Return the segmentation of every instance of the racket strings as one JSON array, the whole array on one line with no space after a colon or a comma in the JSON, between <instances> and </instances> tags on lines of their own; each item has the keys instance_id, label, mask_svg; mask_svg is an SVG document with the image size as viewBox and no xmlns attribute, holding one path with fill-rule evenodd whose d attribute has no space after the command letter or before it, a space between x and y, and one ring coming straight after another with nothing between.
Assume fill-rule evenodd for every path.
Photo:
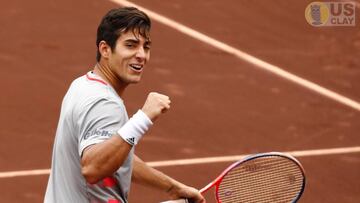
<instances>
[{"instance_id":1,"label":"racket strings","mask_svg":"<svg viewBox=\"0 0 360 203\"><path fill-rule=\"evenodd\" d=\"M263 183L259 181L258 183L254 182L251 184L257 185L257 190L263 190L268 188L269 187L275 187L279 189L289 190L289 189L288 185L284 185L283 182L283 180L279 181L276 181L276 180L271 183L263 184ZM235 187L239 185L237 184L231 184L227 185L223 185L222 187ZM297 183L293 186L297 186L301 187L302 185L301 181L300 183ZM248 190L250 195L253 195L254 191L250 189ZM241 191L245 192L247 191L243 190ZM280 186L275 186L278 184ZM243 186L246 184L242 184ZM299 178L301 178L300 176Z\"/></svg>"},{"instance_id":2,"label":"racket strings","mask_svg":"<svg viewBox=\"0 0 360 203\"><path fill-rule=\"evenodd\" d=\"M293 161L287 158L279 156L271 156L267 157L262 157L247 161L234 168L227 173L219 185L218 196L222 203L259 202L290 202L295 199L301 190L303 185L303 173L300 167Z\"/></svg>"},{"instance_id":3,"label":"racket strings","mask_svg":"<svg viewBox=\"0 0 360 203\"><path fill-rule=\"evenodd\" d=\"M288 189L289 191L288 185L284 185L284 181L288 181L286 179L278 177L278 176L273 177L267 176L268 180L270 177L271 181L272 182L264 182L264 180L261 176L259 177L254 177L253 176L251 180L243 179L241 180L242 184L241 187L246 189L241 189L242 194L242 198L246 198L246 196L255 197L257 196L262 197L268 194L273 194L274 190L275 187L279 192L279 190L283 190L289 192ZM229 185L223 184L222 187L236 187L237 183L238 184L240 184L235 182L236 184L227 184ZM292 181L297 178L293 176L291 177ZM269 187L273 188L271 189L273 190L269 190ZM230 180L228 181L234 181L232 180L228 179ZM301 183L299 185L301 188Z\"/></svg>"},{"instance_id":4,"label":"racket strings","mask_svg":"<svg viewBox=\"0 0 360 203\"><path fill-rule=\"evenodd\" d=\"M264 187L273 186L277 184L275 183L282 184L283 186L283 182L288 180L284 180L285 177L272 176L268 176L267 178L271 178L273 180L270 182L263 182L265 181L260 178L262 177L258 177L254 176L252 180L248 181L253 185L257 185L257 188ZM296 184L296 180L298 179L302 179L302 175L294 175L292 174L287 177L288 179L290 181L295 182L292 184ZM221 186L226 187L224 186L230 187L238 185L240 183L234 182L236 181L229 180L228 183L225 183ZM292 171L285 171L288 173L294 173L298 172L294 170ZM297 182L300 184L302 184L302 182ZM244 186L247 183L243 183ZM278 171L281 172L283 171Z\"/></svg>"},{"instance_id":5,"label":"racket strings","mask_svg":"<svg viewBox=\"0 0 360 203\"><path fill-rule=\"evenodd\" d=\"M225 198L228 200L232 200L230 201L225 201L228 202L260 202L256 200L261 200L261 202L273 202L275 198L277 202L282 202L279 197L274 196L274 193L278 193L280 192L285 193L286 196L282 197L282 199L286 198L291 200L298 194L298 190L294 189L296 190L290 191L292 190L287 187L289 186L282 186L282 184L279 185L281 186L276 186L274 182L274 184L262 185L262 186L255 189L251 188L250 190L246 191L241 190L241 199L237 196L233 195L229 198ZM229 194L230 191L226 191L224 195L231 194L235 194L240 192L236 190L232 190ZM271 191L270 192L269 187L275 188L278 190L274 191ZM294 185L294 187L299 187L301 189L302 185L301 183L297 185ZM246 185L242 185L242 187L249 187ZM232 201L234 200L238 200L240 201ZM230 186L228 187L232 187L234 186Z\"/></svg>"},{"instance_id":6,"label":"racket strings","mask_svg":"<svg viewBox=\"0 0 360 203\"><path fill-rule=\"evenodd\" d=\"M264 188L260 188L255 190L255 189L248 192L247 193L243 192L242 193L241 197L232 195L230 197L222 198L224 197L219 198L224 200L222 202L274 202L283 202L282 199L287 199L288 201L293 200L296 195L298 194L298 190L292 191L285 187L286 188L282 187L281 188L277 187L277 191L263 192L259 192L262 190L264 191ZM236 191L231 191L231 193L239 193L240 195L239 191L234 190ZM278 194L279 192L284 193L282 194ZM302 185L298 185L299 188ZM267 190L269 190L269 188L265 188Z\"/></svg>"},{"instance_id":7,"label":"racket strings","mask_svg":"<svg viewBox=\"0 0 360 203\"><path fill-rule=\"evenodd\" d=\"M297 167L292 169L282 167L284 166L280 164L275 165L278 169L277 174L267 174L268 179L269 178L273 178L274 181L277 178L279 178L283 179L283 177L279 177L278 174L281 173L288 173L289 175L290 180L295 179L297 178L293 175L300 170ZM238 179L237 175L238 175L237 171L234 170L242 170L242 168L236 168L232 170L230 174L229 172L226 177L229 180L234 179ZM262 183L264 183L263 180L258 178L257 176L263 176L263 174L259 173L255 173L251 175L253 176L247 176L243 178L251 178L253 179L251 183L254 184L255 182L253 181L258 181ZM223 185L232 184L236 184L238 183L230 181L226 182L225 181L221 184ZM264 167L268 167L265 164L261 166ZM301 176L300 176L302 179L302 174L300 173ZM273 163L271 164L275 164L277 163ZM272 181L271 185L273 183Z\"/></svg>"},{"instance_id":8,"label":"racket strings","mask_svg":"<svg viewBox=\"0 0 360 203\"><path fill-rule=\"evenodd\" d=\"M253 173L252 176L246 176L242 175L242 179L240 183L242 191L242 198L247 198L245 197L249 195L253 198L254 197L258 197L262 198L269 193L268 187L277 188L279 189L282 188L276 185L278 184L282 185L282 184L284 180L280 179L278 175L276 175L277 179L273 177L267 171L268 175L267 178L273 180L267 184L265 183L263 177L265 175L258 172L262 169L264 169L269 168L264 166L260 168L261 167L254 167L254 165L246 165L243 167L236 168L236 170L232 170L228 175L222 184L221 183L222 187L234 187L234 185L233 184L227 185L226 183L226 179L231 183L236 183L235 186L239 183L234 182L234 178L229 175L235 176L233 175L237 173L245 168L245 171ZM231 199L234 199L235 195L234 197L233 194ZM278 173L281 173L281 171L277 170ZM256 188L251 187L256 185ZM251 183L251 185L247 184L245 183ZM245 190L243 188L247 189L247 191L243 191ZM247 167L249 166L253 167L251 168ZM287 186L284 187L287 189ZM250 177L250 180L246 180L249 179ZM292 179L294 179L293 176ZM272 191L269 192L272 193ZM236 181L236 176L235 179Z\"/></svg>"}]
</instances>

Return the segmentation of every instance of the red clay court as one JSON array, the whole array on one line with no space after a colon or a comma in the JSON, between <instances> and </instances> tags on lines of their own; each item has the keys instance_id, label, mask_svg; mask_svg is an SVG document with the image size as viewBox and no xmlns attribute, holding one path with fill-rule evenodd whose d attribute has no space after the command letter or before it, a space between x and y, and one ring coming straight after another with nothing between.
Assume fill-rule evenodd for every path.
<instances>
[{"instance_id":1,"label":"red clay court","mask_svg":"<svg viewBox=\"0 0 360 203\"><path fill-rule=\"evenodd\" d=\"M223 157L273 151L294 152L305 168L307 177L307 186L300 202L353 203L360 202L360 103L360 56L359 1L356 1L356 27L313 27L306 22L304 12L310 0L262 0L188 1L136 0L132 2L173 21L160 22L157 16L150 14L153 19L152 40L152 58L141 83L128 89L125 95L125 101L130 115L142 106L148 92L156 91L169 95L172 101L172 109L158 121L136 150L138 155L157 168L180 181L198 188L202 188L232 162L219 160L207 163L204 158ZM0 82L3 92L0 101L1 142L0 153L0 202L42 202L47 182L53 142L62 99L72 80L90 70L95 63L96 48L95 43L96 29L100 19L108 9L119 6L115 0L61 1L26 1L14 0L1 3L0 60L3 72ZM134 183L130 196L130 202L159 202L168 199L164 194ZM275 72L277 67L297 77L292 81L286 76ZM173 22L179 23L191 29L181 32ZM207 192L207 202L215 202L212 192ZM188 163L196 158L205 162ZM173 161L184 158L179 166ZM166 160L170 160L169 165L159 166ZM31 174L35 170L41 170L39 175ZM315 86L309 85L301 79L312 82Z\"/></svg>"}]
</instances>

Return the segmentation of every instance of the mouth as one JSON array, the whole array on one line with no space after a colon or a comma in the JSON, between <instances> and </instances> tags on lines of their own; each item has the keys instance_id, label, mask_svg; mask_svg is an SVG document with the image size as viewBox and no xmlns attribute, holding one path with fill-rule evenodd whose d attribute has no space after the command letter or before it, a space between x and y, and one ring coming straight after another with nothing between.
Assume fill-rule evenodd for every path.
<instances>
[{"instance_id":1,"label":"mouth","mask_svg":"<svg viewBox=\"0 0 360 203\"><path fill-rule=\"evenodd\" d=\"M145 65L139 64L131 64L129 65L133 71L138 72L142 72L143 66Z\"/></svg>"}]
</instances>

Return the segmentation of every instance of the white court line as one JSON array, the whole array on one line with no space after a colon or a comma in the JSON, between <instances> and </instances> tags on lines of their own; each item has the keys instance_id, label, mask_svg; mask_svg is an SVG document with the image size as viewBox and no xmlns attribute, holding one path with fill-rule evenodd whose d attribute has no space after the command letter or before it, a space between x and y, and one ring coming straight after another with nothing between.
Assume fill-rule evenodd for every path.
<instances>
[{"instance_id":1,"label":"white court line","mask_svg":"<svg viewBox=\"0 0 360 203\"><path fill-rule=\"evenodd\" d=\"M148 14L151 18L163 24L176 30L200 41L228 53L233 55L249 63L254 65L259 68L263 69L272 73L282 78L286 79L299 85L331 99L354 109L360 111L360 103L321 86L306 79L300 77L296 75L284 70L277 66L271 64L255 57L218 40L217 40L199 32L166 17L150 10L128 1L124 0L109 0L115 3L125 6L131 6L136 7L142 10Z\"/></svg>"},{"instance_id":2,"label":"white court line","mask_svg":"<svg viewBox=\"0 0 360 203\"><path fill-rule=\"evenodd\" d=\"M28 176L43 175L48 175L50 173L50 169L37 169L35 170L30 170L14 171L4 172L0 172L0 178L8 178L24 176Z\"/></svg>"},{"instance_id":3,"label":"white court line","mask_svg":"<svg viewBox=\"0 0 360 203\"><path fill-rule=\"evenodd\" d=\"M187 159L173 160L165 161L151 162L147 162L147 164L153 167L177 166L182 165L208 164L211 163L228 162L232 162L237 161L249 155L250 154L248 154L244 155L225 156L213 157L203 158ZM310 150L298 151L293 151L283 152L293 156L298 157L314 156L329 155L339 154L356 153L360 152L360 146L356 146L354 147L337 148L325 149Z\"/></svg>"},{"instance_id":4,"label":"white court line","mask_svg":"<svg viewBox=\"0 0 360 203\"><path fill-rule=\"evenodd\" d=\"M169 160L162 161L146 162L149 166L157 168L161 167L176 166L192 165L203 164L215 163L226 162L233 162L241 159L249 155L236 155L232 156L227 156L209 157L189 159ZM326 149L308 150L283 152L291 155L296 157L319 156L341 154L356 153L360 153L360 146L353 147L335 148ZM9 178L25 176L46 175L50 174L50 169L39 169L35 170L12 171L6 172L0 172L0 178Z\"/></svg>"}]
</instances>

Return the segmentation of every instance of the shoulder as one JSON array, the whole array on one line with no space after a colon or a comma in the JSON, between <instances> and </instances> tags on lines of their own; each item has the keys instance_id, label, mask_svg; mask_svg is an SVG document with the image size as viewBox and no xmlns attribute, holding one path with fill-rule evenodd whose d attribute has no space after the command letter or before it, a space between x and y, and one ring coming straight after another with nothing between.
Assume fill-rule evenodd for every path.
<instances>
[{"instance_id":1,"label":"shoulder","mask_svg":"<svg viewBox=\"0 0 360 203\"><path fill-rule=\"evenodd\" d=\"M102 95L110 93L109 90L112 88L106 82L99 77L95 75L90 72L88 72L88 73L80 77L79 77L73 81L69 89L69 91L74 92L78 94L83 94L84 96L91 95Z\"/></svg>"},{"instance_id":2,"label":"shoulder","mask_svg":"<svg viewBox=\"0 0 360 203\"><path fill-rule=\"evenodd\" d=\"M72 83L69 89L68 94L69 99L73 104L73 106L78 113L85 112L90 110L94 108L112 108L116 107L124 111L125 109L123 101L115 92L110 85L109 85L99 77L89 72L87 74L76 79Z\"/></svg>"},{"instance_id":3,"label":"shoulder","mask_svg":"<svg viewBox=\"0 0 360 203\"><path fill-rule=\"evenodd\" d=\"M79 100L89 100L93 99L97 100L100 99L104 99L122 102L122 100L116 93L111 86L98 76L97 76L91 72L88 72L88 73L74 80L71 85L69 89L69 91L73 93Z\"/></svg>"}]
</instances>

